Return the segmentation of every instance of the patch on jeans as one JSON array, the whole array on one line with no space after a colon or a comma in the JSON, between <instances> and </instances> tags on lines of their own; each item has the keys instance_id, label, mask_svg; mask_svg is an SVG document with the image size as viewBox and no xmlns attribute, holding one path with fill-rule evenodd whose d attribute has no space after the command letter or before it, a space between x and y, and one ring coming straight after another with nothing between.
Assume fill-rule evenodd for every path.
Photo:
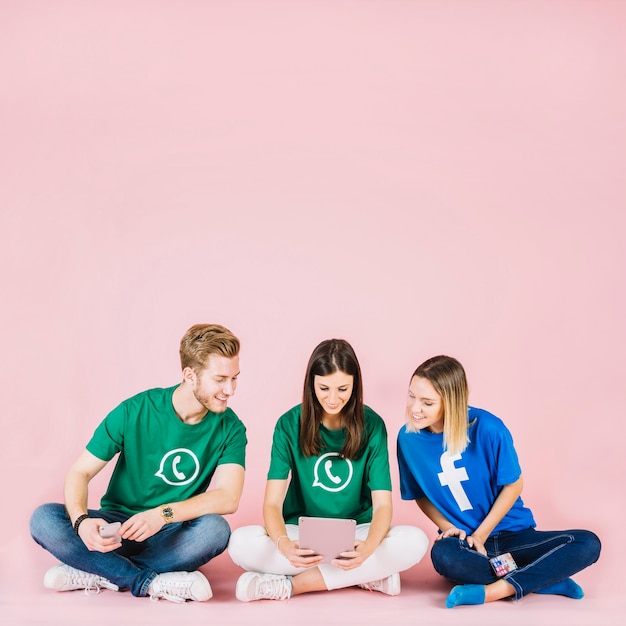
<instances>
[{"instance_id":1,"label":"patch on jeans","mask_svg":"<svg viewBox=\"0 0 626 626\"><path fill-rule=\"evenodd\" d=\"M511 572L517 569L517 565L514 559L510 553L507 553L488 559L495 573L498 577L502 577Z\"/></svg>"}]
</instances>

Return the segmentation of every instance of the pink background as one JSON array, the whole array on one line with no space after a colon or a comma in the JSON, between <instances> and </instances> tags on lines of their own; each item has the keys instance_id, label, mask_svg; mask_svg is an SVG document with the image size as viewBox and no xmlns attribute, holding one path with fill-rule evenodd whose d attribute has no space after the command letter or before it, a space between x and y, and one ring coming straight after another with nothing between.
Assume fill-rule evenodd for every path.
<instances>
[{"instance_id":1,"label":"pink background","mask_svg":"<svg viewBox=\"0 0 626 626\"><path fill-rule=\"evenodd\" d=\"M190 624L384 622L438 624L609 624L623 592L623 510L624 266L626 2L390 1L384 2L0 1L0 243L3 409L0 604L10 623L170 623L183 617ZM56 595L41 588L42 575L55 560L31 541L26 522L37 503L61 499L63 475L104 415L121 400L148 387L173 385L179 380L178 341L191 323L222 322L242 338L242 376L232 407L247 424L250 442L244 499L231 525L258 524L273 425L279 415L298 402L306 360L318 341L336 335L352 341L364 369L366 401L386 419L396 487L395 434L402 423L407 382L416 364L437 353L453 354L467 366L473 403L501 415L514 434L526 479L524 497L542 528L590 527L603 538L601 562L576 576L587 592L583 602L540 596L478 608L442 609L448 586L434 573L428 557L403 577L403 594L395 599L351 589L279 603L240 604L232 595L238 571L224 554L205 568L216 595L208 605L152 603L109 592L88 600L82 593ZM395 491L395 523L418 523L434 538L434 527ZM96 506L106 479L94 480L91 503Z\"/></svg>"}]
</instances>

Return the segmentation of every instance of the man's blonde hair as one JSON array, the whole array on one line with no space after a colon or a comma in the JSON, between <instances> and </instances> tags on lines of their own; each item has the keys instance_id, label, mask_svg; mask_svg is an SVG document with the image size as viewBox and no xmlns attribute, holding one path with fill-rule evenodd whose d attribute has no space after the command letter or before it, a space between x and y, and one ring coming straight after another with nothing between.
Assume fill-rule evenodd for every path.
<instances>
[{"instance_id":1,"label":"man's blonde hair","mask_svg":"<svg viewBox=\"0 0 626 626\"><path fill-rule=\"evenodd\" d=\"M187 331L181 340L180 349L181 368L191 367L194 371L199 371L206 367L209 357L214 354L225 357L232 358L238 355L240 348L240 341L233 333L223 326L215 324L196 324Z\"/></svg>"}]
</instances>

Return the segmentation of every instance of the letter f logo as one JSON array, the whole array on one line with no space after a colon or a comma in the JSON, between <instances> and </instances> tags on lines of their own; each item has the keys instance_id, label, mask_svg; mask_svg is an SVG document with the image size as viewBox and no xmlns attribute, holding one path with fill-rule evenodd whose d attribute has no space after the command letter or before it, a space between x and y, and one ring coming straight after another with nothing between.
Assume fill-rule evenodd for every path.
<instances>
[{"instance_id":1,"label":"letter f logo","mask_svg":"<svg viewBox=\"0 0 626 626\"><path fill-rule=\"evenodd\" d=\"M466 469L455 467L454 462L461 459L461 455L457 454L453 456L446 451L441 455L440 460L441 467L443 471L437 475L442 486L448 486L453 496L461 511L470 510L473 508L463 488L461 482L469 479Z\"/></svg>"}]
</instances>

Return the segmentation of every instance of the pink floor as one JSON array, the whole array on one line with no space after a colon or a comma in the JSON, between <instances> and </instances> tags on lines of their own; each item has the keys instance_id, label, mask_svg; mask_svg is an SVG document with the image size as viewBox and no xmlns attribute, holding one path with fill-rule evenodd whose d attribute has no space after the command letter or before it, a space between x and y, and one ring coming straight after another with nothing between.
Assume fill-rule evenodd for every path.
<instances>
[{"instance_id":1,"label":"pink floor","mask_svg":"<svg viewBox=\"0 0 626 626\"><path fill-rule=\"evenodd\" d=\"M580 601L548 596L531 596L519 602L503 601L480 607L445 608L444 603L449 585L435 574L428 558L403 575L401 596L391 597L358 589L349 589L294 598L286 602L264 601L246 604L234 599L234 585L240 570L224 554L202 569L212 584L214 596L207 604L190 602L180 605L164 601L156 602L132 597L129 593L103 592L97 596L87 597L82 591L61 593L51 592L43 588L41 582L44 571L56 561L23 534L3 547L0 589L0 617L3 625L16 626L43 624L58 624L94 626L118 624L185 625L296 624L300 626L311 624L406 624L426 626L453 624L474 625L529 625L600 626L619 623L625 584L611 582L606 560L579 574L576 579L586 591L586 597ZM11 574L6 564L20 562L20 567Z\"/></svg>"},{"instance_id":2,"label":"pink floor","mask_svg":"<svg viewBox=\"0 0 626 626\"><path fill-rule=\"evenodd\" d=\"M0 521L0 626L48 625L113 626L323 625L602 626L623 623L625 545L621 534L625 511L624 397L626 292L624 286L626 99L626 1L612 0L210 0L0 0L0 336L3 389ZM600 562L575 577L587 594L581 601L545 596L449 610L443 605L450 586L434 573L429 558L402 575L403 591L397 598L351 589L275 602L239 603L233 595L239 571L224 554L204 568L215 594L208 603L155 603L123 593L53 593L42 588L43 574L55 561L29 538L28 519L37 504L62 499L63 477L101 418L122 399L145 388L177 382L176 345L184 329L201 320L224 323L241 335L245 362L234 408L249 427L246 490L231 526L259 523L272 430L278 415L297 402L305 360L314 342L335 335L353 340L367 378L366 399L387 421L394 488L394 524L415 523L434 536L434 529L411 502L400 502L393 440L403 420L406 377L421 359L446 349L469 365L473 402L500 415L513 431L525 478L524 498L542 529L578 527L596 531L604 544ZM97 505L107 480L104 471L90 484L91 506Z\"/></svg>"}]
</instances>

